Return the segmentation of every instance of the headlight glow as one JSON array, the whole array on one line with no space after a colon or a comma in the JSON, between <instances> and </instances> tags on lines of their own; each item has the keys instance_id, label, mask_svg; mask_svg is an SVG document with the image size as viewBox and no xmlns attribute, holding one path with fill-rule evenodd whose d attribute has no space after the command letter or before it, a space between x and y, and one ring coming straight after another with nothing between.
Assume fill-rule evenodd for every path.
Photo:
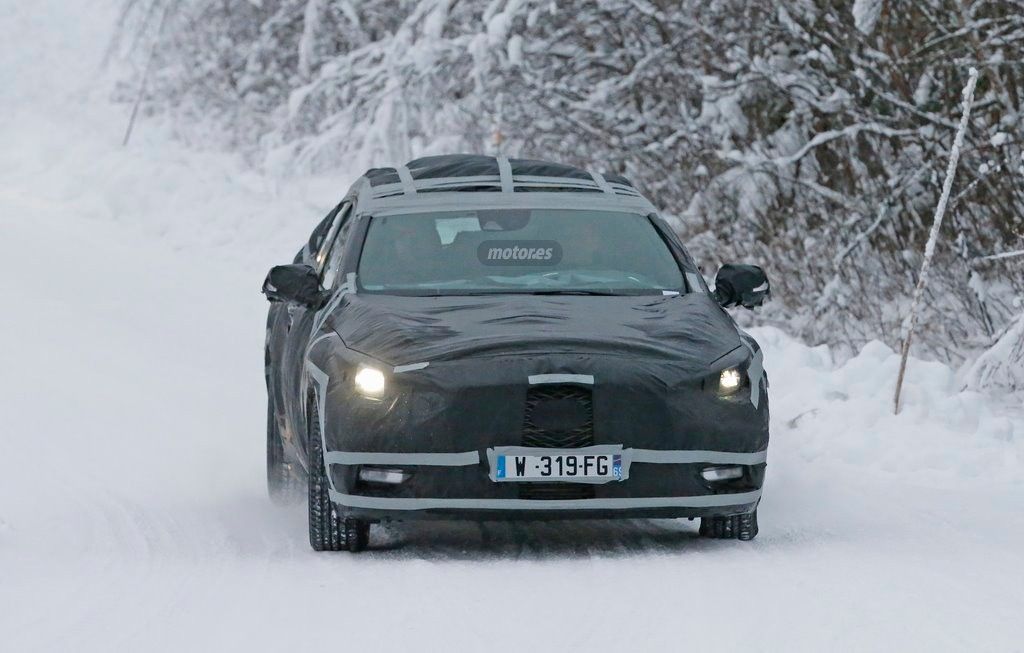
<instances>
[{"instance_id":1,"label":"headlight glow","mask_svg":"<svg viewBox=\"0 0 1024 653\"><path fill-rule=\"evenodd\" d=\"M739 388L742 382L742 375L739 369L735 368L729 368L721 372L719 380L719 389L724 394L730 394Z\"/></svg>"},{"instance_id":2,"label":"headlight glow","mask_svg":"<svg viewBox=\"0 0 1024 653\"><path fill-rule=\"evenodd\" d=\"M375 396L381 394L384 390L386 383L384 374L380 370L369 367L363 367L355 375L354 380L356 387L364 394Z\"/></svg>"}]
</instances>

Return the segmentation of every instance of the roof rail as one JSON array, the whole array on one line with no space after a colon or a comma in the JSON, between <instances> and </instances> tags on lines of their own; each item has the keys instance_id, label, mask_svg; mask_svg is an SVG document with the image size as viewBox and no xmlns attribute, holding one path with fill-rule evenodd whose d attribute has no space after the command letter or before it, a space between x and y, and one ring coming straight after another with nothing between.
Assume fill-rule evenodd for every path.
<instances>
[{"instance_id":1,"label":"roof rail","mask_svg":"<svg viewBox=\"0 0 1024 653\"><path fill-rule=\"evenodd\" d=\"M655 212L654 208L624 177L613 175L611 181L600 173L547 162L475 155L447 155L414 160L405 166L370 170L357 182L359 211L377 213L399 209L419 211L442 205L506 208L518 206L576 208L581 202L614 210L616 204L628 209ZM520 171L540 174L517 174L517 167Z\"/></svg>"}]
</instances>

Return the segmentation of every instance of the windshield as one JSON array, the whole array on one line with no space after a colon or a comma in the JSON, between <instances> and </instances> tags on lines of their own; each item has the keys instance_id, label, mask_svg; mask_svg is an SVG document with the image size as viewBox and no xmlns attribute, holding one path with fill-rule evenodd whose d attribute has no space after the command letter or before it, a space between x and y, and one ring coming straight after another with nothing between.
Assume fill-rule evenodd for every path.
<instances>
[{"instance_id":1,"label":"windshield","mask_svg":"<svg viewBox=\"0 0 1024 653\"><path fill-rule=\"evenodd\" d=\"M372 292L424 295L512 293L591 294L661 294L666 291L682 292L683 280L679 265L649 219L639 214L597 211L541 209L507 209L499 210L473 210L374 217L369 226L360 259L358 277L362 289Z\"/></svg>"}]
</instances>

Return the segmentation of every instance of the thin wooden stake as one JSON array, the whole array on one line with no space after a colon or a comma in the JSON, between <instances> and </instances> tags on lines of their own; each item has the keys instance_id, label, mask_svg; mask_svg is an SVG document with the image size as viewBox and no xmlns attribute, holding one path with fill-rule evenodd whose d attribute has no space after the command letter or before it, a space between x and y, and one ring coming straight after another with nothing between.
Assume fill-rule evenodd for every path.
<instances>
[{"instance_id":1,"label":"thin wooden stake","mask_svg":"<svg viewBox=\"0 0 1024 653\"><path fill-rule=\"evenodd\" d=\"M899 414L901 390L905 375L910 346L918 318L918 309L927 281L941 226L948 201L972 107L974 92L979 76L978 70L972 67L969 71L969 80L962 93L963 99L963 108L961 118L951 151L941 195L934 216L918 280L913 297L906 334L903 340L901 351L901 359L894 397L894 414Z\"/></svg>"},{"instance_id":2,"label":"thin wooden stake","mask_svg":"<svg viewBox=\"0 0 1024 653\"><path fill-rule=\"evenodd\" d=\"M159 46L162 33L165 21L169 12L169 4L166 4L162 13L154 43L149 55L135 102L127 125L122 144L123 148L128 145L136 119L143 97L146 84L155 56L156 51Z\"/></svg>"}]
</instances>

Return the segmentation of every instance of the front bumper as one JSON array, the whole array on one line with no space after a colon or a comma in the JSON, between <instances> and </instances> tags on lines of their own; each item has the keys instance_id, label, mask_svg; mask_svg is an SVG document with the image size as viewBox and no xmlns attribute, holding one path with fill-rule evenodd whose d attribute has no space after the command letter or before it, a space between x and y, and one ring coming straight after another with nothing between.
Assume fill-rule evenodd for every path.
<instances>
[{"instance_id":1,"label":"front bumper","mask_svg":"<svg viewBox=\"0 0 1024 653\"><path fill-rule=\"evenodd\" d=\"M587 486L585 498L561 498L566 495L577 495L582 484L559 482L542 484L554 492L547 498L521 498L532 482L492 482L487 456L477 452L438 454L389 454L329 452L325 457L332 485L331 498L344 514L373 520L446 519L501 520L524 519L669 518L740 514L753 510L760 499L765 470L766 451L747 453L703 451L663 451L632 449L626 451L634 457L628 479ZM367 464L403 470L410 474L408 481L394 486L364 483L358 479L358 468ZM742 467L742 477L722 482L709 482L700 475L705 466L726 464Z\"/></svg>"}]
</instances>

